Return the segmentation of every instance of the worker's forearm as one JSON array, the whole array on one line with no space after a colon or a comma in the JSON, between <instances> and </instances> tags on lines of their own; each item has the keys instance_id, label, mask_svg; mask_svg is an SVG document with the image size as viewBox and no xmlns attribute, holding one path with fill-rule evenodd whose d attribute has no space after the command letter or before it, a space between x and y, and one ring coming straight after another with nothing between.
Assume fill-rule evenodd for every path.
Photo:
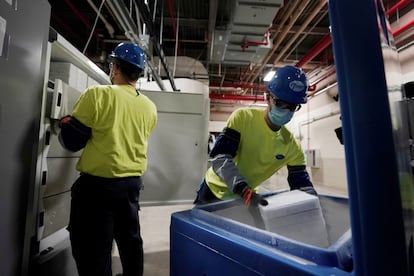
<instances>
[{"instance_id":1,"label":"worker's forearm","mask_svg":"<svg viewBox=\"0 0 414 276\"><path fill-rule=\"evenodd\" d=\"M225 182L229 190L233 192L236 185L242 182L247 182L239 173L238 169L234 163L232 159L231 155L225 154L219 154L209 160L212 166L213 171Z\"/></svg>"}]
</instances>

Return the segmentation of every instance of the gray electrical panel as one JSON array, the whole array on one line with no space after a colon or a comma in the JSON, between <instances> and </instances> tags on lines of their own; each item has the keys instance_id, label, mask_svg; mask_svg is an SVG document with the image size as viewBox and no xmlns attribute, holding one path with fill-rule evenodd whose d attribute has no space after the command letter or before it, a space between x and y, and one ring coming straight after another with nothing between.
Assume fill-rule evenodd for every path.
<instances>
[{"instance_id":1,"label":"gray electrical panel","mask_svg":"<svg viewBox=\"0 0 414 276\"><path fill-rule=\"evenodd\" d=\"M39 187L42 185L40 170L41 161L39 157L41 153L41 134L42 103L44 98L45 74L50 12L50 6L47 0L0 0L0 145L1 155L0 177L1 181L0 190L0 275L25 275L28 271L29 262L31 251L36 251L36 243L30 242L34 238L38 216L37 210L33 207L37 205Z\"/></svg>"},{"instance_id":2,"label":"gray electrical panel","mask_svg":"<svg viewBox=\"0 0 414 276\"><path fill-rule=\"evenodd\" d=\"M71 114L73 106L84 90L89 86L95 84L110 84L109 77L61 36L51 29L49 34L48 53L46 67L48 83L44 91L44 100L42 108L44 112L41 122L42 130L42 137L48 137L40 141L41 153L39 157L42 161L40 167L40 171L43 181L38 191L39 202L34 208L38 214L39 219L35 228L36 236L31 242L38 245L37 250L32 252L32 263L30 271L30 275L55 275L70 276L76 274L76 267L72 257L68 232L66 228L69 220L70 210L71 187L80 173L74 169L82 151L73 153L64 149L60 144L57 136L59 132L58 120L65 115Z\"/></svg>"},{"instance_id":3,"label":"gray electrical panel","mask_svg":"<svg viewBox=\"0 0 414 276\"><path fill-rule=\"evenodd\" d=\"M63 116L71 113L73 105L86 88L94 84L110 84L109 76L93 63L54 30L49 28L50 6L46 0L0 0L0 138L1 144L0 243L0 275L76 275L76 269L71 253L67 227L70 210L70 188L80 173L74 169L82 151L74 153L67 151L60 146L57 137L58 132L57 121ZM202 179L207 166L209 99L206 94L156 91L141 91L156 103L158 111L158 123L149 141L148 158L148 169L143 177L145 189L142 193L141 204L152 205L186 203L193 201L198 184Z\"/></svg>"}]
</instances>

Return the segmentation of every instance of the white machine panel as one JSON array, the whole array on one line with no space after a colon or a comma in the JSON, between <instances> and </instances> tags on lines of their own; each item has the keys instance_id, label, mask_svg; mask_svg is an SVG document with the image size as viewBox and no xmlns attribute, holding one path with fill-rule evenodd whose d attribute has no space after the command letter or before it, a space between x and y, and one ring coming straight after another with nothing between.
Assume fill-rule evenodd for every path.
<instances>
[{"instance_id":1,"label":"white machine panel","mask_svg":"<svg viewBox=\"0 0 414 276\"><path fill-rule=\"evenodd\" d=\"M188 203L193 201L195 197L198 185L202 180L207 167L208 137L209 105L209 99L203 94L165 92L143 91L143 93L153 100L157 107L158 111L158 122L156 127L149 140L148 157L148 168L143 178L144 182L144 189L141 195L141 200L142 204L169 204L179 202Z\"/></svg>"}]
</instances>

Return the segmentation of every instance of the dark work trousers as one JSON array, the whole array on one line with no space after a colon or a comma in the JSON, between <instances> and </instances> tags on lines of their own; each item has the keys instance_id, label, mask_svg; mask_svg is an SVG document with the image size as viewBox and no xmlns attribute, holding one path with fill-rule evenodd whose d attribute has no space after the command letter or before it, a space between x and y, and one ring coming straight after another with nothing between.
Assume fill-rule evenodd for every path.
<instances>
[{"instance_id":1,"label":"dark work trousers","mask_svg":"<svg viewBox=\"0 0 414 276\"><path fill-rule=\"evenodd\" d=\"M206 183L204 179L200 184L198 189L196 198L193 203L198 205L210 203L220 201L212 192Z\"/></svg>"},{"instance_id":2,"label":"dark work trousers","mask_svg":"<svg viewBox=\"0 0 414 276\"><path fill-rule=\"evenodd\" d=\"M142 182L140 177L130 177L109 179L83 174L75 181L72 187L71 211L68 229L70 236L72 251L77 267L79 276L112 276L112 247L114 238L117 244L123 269L123 276L137 276L143 274L143 243L140 231L139 214L139 196Z\"/></svg>"}]
</instances>

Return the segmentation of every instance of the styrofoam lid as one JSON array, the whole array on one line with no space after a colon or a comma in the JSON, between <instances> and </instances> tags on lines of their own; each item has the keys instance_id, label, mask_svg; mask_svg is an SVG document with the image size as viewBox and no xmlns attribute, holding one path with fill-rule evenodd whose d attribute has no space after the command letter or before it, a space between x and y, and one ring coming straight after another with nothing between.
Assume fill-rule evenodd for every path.
<instances>
[{"instance_id":1,"label":"styrofoam lid","mask_svg":"<svg viewBox=\"0 0 414 276\"><path fill-rule=\"evenodd\" d=\"M258 205L263 218L272 217L277 217L284 216L306 211L320 208L319 198L317 196L298 190L291 191L280 193L266 198L268 205L266 206Z\"/></svg>"}]
</instances>

